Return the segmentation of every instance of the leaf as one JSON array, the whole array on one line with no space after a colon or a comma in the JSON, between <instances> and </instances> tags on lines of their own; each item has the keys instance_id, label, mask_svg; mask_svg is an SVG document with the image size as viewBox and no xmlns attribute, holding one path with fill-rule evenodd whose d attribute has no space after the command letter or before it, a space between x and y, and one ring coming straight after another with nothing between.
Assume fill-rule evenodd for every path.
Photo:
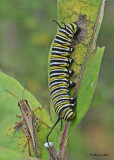
<instances>
[{"instance_id":1,"label":"leaf","mask_svg":"<svg viewBox=\"0 0 114 160\"><path fill-rule=\"evenodd\" d=\"M73 128L74 130L74 127L76 127L87 111L90 105L95 89L97 81L99 70L103 54L105 47L101 47L103 48L97 48L97 49L96 53L92 55L89 57L85 67L85 69L83 73L83 76L80 87L79 88L77 95L78 99L77 97L76 115L76 119L71 123L70 124L68 132L69 135L71 132Z\"/></svg>"},{"instance_id":2,"label":"leaf","mask_svg":"<svg viewBox=\"0 0 114 160\"><path fill-rule=\"evenodd\" d=\"M23 160L25 156L28 156L28 151L27 142L26 138L21 129L15 132L14 128L15 124L15 123L20 121L20 118L16 117L16 115L20 115L21 114L20 110L18 106L18 100L10 94L4 90L6 89L14 94L21 99L22 97L23 89L24 89L15 79L8 76L1 72L0 73L0 98L1 96L0 103L0 145L3 149L3 154L0 147L1 154L0 155L0 159L6 155L4 155L5 151L9 154L9 156L14 154L14 158L17 151L18 153L16 154L20 156L17 157L22 157ZM24 95L24 99L27 99L29 104L31 108L31 110L33 110L39 106L43 109L39 110L38 109L35 113L36 116L42 120L42 121L50 126L52 126L52 122L51 122L49 114L47 112L36 99L37 98L34 98L32 94L31 94L26 90L25 89ZM44 146L44 144L46 141L46 137L50 129L45 126L38 121L38 131L37 136L38 134L38 140L40 148L40 156L43 160L47 160L49 156ZM32 144L30 144L32 153L32 156L36 157L35 156L32 150ZM58 139L55 139L55 145L57 140ZM9 159L11 159L10 156ZM22 153L23 151L23 155Z\"/></svg>"},{"instance_id":3,"label":"leaf","mask_svg":"<svg viewBox=\"0 0 114 160\"><path fill-rule=\"evenodd\" d=\"M0 159L3 160L13 160L11 159L22 160L27 159L28 160L38 160L38 158L33 158L31 159L31 157L27 156L24 155L23 157L22 153L19 153L15 151L9 150L11 149L0 148Z\"/></svg>"},{"instance_id":4,"label":"leaf","mask_svg":"<svg viewBox=\"0 0 114 160\"><path fill-rule=\"evenodd\" d=\"M73 22L77 22L77 24L81 29L81 31L77 37L77 39L74 39L72 44L75 49L71 56L74 60L74 64L70 68L74 70L74 74L70 79L70 80L76 82L76 87L72 89L71 89L70 93L71 97L76 97L77 95L77 103L75 113L76 111L76 117L72 122L71 121L69 126L68 135L70 135L72 131L78 124L84 116L88 109L90 105L95 89L97 81L99 71L102 58L104 50L104 47L100 48L98 47L96 50L96 42L99 31L102 21L104 12L104 8L105 0L90 0L92 1L84 0L59 0L57 1L58 9L58 22L61 26L63 21L66 24ZM51 111L53 120L57 119L57 117L54 112L54 108L52 102L51 103ZM49 61L50 63L51 50L52 46L51 45L49 57ZM59 131L59 136L61 139L61 134ZM50 68L49 66L49 70L48 74L50 72Z\"/></svg>"}]
</instances>

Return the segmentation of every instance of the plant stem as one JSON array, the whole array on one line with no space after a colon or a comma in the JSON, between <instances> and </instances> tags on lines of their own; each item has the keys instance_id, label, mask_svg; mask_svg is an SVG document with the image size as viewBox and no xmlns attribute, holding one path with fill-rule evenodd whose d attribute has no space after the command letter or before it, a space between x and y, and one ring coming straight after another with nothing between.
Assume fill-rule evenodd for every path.
<instances>
[{"instance_id":1,"label":"plant stem","mask_svg":"<svg viewBox=\"0 0 114 160\"><path fill-rule=\"evenodd\" d=\"M67 134L69 125L69 122L66 122L65 126L62 137L59 148L59 156L61 157L64 151L64 147Z\"/></svg>"}]
</instances>

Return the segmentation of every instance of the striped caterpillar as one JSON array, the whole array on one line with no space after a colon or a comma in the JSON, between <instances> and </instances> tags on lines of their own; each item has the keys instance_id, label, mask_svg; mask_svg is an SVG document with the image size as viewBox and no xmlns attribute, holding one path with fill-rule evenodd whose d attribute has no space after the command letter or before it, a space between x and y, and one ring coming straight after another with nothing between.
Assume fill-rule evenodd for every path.
<instances>
[{"instance_id":1,"label":"striped caterpillar","mask_svg":"<svg viewBox=\"0 0 114 160\"><path fill-rule=\"evenodd\" d=\"M54 20L59 26L60 28L55 38L54 43L52 49L50 64L50 93L53 104L56 112L58 116L58 118L56 122L47 136L47 141L48 143L48 138L51 132L58 122L63 119L66 121L71 121L75 116L74 109L76 102L76 98L70 98L69 93L69 89L74 86L75 86L75 83L71 81L68 80L70 76L74 73L74 71L69 69L70 65L73 61L73 59L69 57L73 51L74 49L71 45L73 37L76 35L79 29L76 24L76 23L65 24L62 27Z\"/></svg>"}]
</instances>

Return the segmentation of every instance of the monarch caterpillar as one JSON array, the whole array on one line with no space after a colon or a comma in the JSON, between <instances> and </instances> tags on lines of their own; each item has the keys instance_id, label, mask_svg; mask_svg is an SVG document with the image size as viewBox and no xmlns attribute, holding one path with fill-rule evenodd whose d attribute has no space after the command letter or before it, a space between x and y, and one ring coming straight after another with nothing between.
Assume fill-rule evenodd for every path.
<instances>
[{"instance_id":1,"label":"monarch caterpillar","mask_svg":"<svg viewBox=\"0 0 114 160\"><path fill-rule=\"evenodd\" d=\"M55 110L58 116L58 118L56 122L47 136L47 141L48 143L48 138L51 132L56 125L59 121L61 118L61 120L63 119L66 121L70 121L75 118L75 114L73 110L76 103L76 98L70 98L69 93L69 89L74 86L75 86L75 83L71 81L68 80L68 79L74 72L74 71L69 69L70 65L73 61L73 59L69 57L73 51L74 49L71 45L73 37L76 35L79 30L79 29L76 24L76 23L65 24L62 27L54 20L59 26L60 28L55 38L54 43L52 49L50 64L50 75L49 80L50 78L50 84L49 89L50 87L50 93L51 97Z\"/></svg>"}]
</instances>

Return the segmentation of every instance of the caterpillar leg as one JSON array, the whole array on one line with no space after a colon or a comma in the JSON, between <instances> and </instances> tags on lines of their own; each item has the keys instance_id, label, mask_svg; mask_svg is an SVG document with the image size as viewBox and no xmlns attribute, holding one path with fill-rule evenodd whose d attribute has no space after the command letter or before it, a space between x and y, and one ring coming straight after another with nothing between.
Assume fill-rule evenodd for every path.
<instances>
[{"instance_id":1,"label":"caterpillar leg","mask_svg":"<svg viewBox=\"0 0 114 160\"><path fill-rule=\"evenodd\" d=\"M69 60L68 61L70 65L74 60L73 58L69 58Z\"/></svg>"},{"instance_id":2,"label":"caterpillar leg","mask_svg":"<svg viewBox=\"0 0 114 160\"><path fill-rule=\"evenodd\" d=\"M71 107L73 110L75 106L77 103L77 99L73 104L72 103L70 107Z\"/></svg>"},{"instance_id":3,"label":"caterpillar leg","mask_svg":"<svg viewBox=\"0 0 114 160\"><path fill-rule=\"evenodd\" d=\"M74 72L74 71L69 69L68 72L70 77Z\"/></svg>"},{"instance_id":4,"label":"caterpillar leg","mask_svg":"<svg viewBox=\"0 0 114 160\"><path fill-rule=\"evenodd\" d=\"M75 82L69 81L68 80L69 88L75 87L74 86L77 84Z\"/></svg>"},{"instance_id":5,"label":"caterpillar leg","mask_svg":"<svg viewBox=\"0 0 114 160\"><path fill-rule=\"evenodd\" d=\"M72 47L70 47L70 52L71 54L74 50L74 48Z\"/></svg>"},{"instance_id":6,"label":"caterpillar leg","mask_svg":"<svg viewBox=\"0 0 114 160\"><path fill-rule=\"evenodd\" d=\"M77 100L77 96L76 98L70 98L70 103L72 104L76 104Z\"/></svg>"}]
</instances>

